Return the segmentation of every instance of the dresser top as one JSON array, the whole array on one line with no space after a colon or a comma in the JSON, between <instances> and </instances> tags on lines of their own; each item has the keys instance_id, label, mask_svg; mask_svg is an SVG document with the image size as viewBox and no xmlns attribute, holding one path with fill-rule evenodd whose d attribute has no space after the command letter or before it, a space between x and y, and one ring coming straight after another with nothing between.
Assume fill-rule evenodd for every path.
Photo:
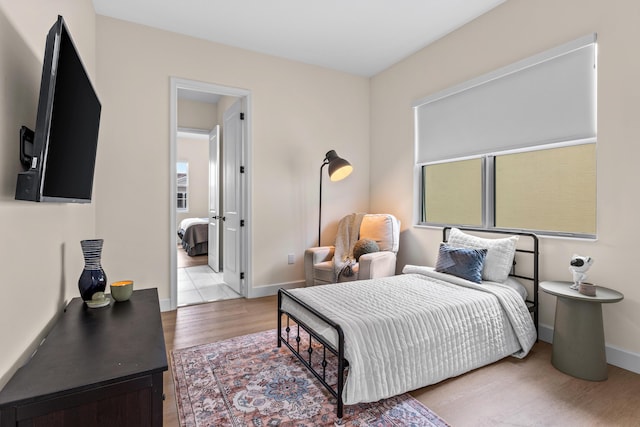
<instances>
[{"instance_id":1,"label":"dresser top","mask_svg":"<svg viewBox=\"0 0 640 427\"><path fill-rule=\"evenodd\" d=\"M133 291L131 298L124 302L112 302L109 306L98 308L88 308L79 297L72 299L30 361L18 370L0 393L0 406L27 401L45 396L53 397L98 386L106 385L148 374L166 371L168 367L157 290L153 289Z\"/></svg>"}]
</instances>

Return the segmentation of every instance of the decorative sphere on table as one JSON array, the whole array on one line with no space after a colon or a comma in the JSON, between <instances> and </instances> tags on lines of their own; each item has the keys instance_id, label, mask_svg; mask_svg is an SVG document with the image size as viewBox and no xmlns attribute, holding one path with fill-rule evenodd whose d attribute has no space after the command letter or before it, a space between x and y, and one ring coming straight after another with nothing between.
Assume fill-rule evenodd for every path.
<instances>
[{"instance_id":1,"label":"decorative sphere on table","mask_svg":"<svg viewBox=\"0 0 640 427\"><path fill-rule=\"evenodd\" d=\"M379 246L374 240L370 239L359 239L355 244L353 250L354 259L359 262L359 259L362 255L379 251Z\"/></svg>"}]
</instances>

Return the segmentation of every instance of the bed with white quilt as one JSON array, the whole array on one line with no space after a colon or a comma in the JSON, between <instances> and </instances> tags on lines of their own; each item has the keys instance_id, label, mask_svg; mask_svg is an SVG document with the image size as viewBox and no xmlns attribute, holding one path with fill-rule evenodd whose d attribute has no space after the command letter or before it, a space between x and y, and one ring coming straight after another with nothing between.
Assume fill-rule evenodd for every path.
<instances>
[{"instance_id":1,"label":"bed with white quilt","mask_svg":"<svg viewBox=\"0 0 640 427\"><path fill-rule=\"evenodd\" d=\"M435 267L406 265L400 275L382 278L278 291L278 348L284 343L331 393L337 400L337 417L342 419L343 405L376 401L439 382L510 356L524 358L537 340L537 325L538 243L535 234L515 233L506 238L477 238L478 231L445 228ZM520 270L526 270L525 274L515 274L516 253L530 259ZM322 352L334 355L314 360L310 355L318 350L309 343L322 344ZM327 378L327 360L335 361L335 377ZM529 240L525 249L518 248L518 240ZM528 282L533 291L531 300L524 282Z\"/></svg>"}]
</instances>

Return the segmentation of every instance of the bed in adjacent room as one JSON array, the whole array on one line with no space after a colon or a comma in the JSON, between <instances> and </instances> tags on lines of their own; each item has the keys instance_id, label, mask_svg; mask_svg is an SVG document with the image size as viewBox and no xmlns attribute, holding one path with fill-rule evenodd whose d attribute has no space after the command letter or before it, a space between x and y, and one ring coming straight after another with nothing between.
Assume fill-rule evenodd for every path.
<instances>
[{"instance_id":1,"label":"bed in adjacent room","mask_svg":"<svg viewBox=\"0 0 640 427\"><path fill-rule=\"evenodd\" d=\"M186 218L180 222L177 233L181 241L182 246L189 256L203 255L208 253L208 218Z\"/></svg>"},{"instance_id":2,"label":"bed in adjacent room","mask_svg":"<svg viewBox=\"0 0 640 427\"><path fill-rule=\"evenodd\" d=\"M278 296L279 346L284 343L337 399L337 416L341 418L344 404L375 401L442 381L496 361L508 356L525 357L537 339L538 242L535 234L515 233L507 238L495 239L481 238L458 229L446 228L435 267L405 266L401 275L376 279L325 285L280 291ZM327 362L335 359L337 376L327 375ZM314 351L335 355L315 360L311 357ZM320 343L324 349L309 351L308 342ZM519 271L527 275L514 273L516 252ZM520 280L530 282L531 294Z\"/></svg>"}]
</instances>

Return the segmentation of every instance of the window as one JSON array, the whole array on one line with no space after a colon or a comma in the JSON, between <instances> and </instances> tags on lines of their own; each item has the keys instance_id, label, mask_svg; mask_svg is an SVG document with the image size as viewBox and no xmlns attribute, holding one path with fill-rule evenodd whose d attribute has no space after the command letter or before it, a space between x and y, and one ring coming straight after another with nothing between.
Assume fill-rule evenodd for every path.
<instances>
[{"instance_id":1,"label":"window","mask_svg":"<svg viewBox=\"0 0 640 427\"><path fill-rule=\"evenodd\" d=\"M495 227L508 229L519 228L544 231L556 231L578 235L596 235L596 169L595 144L579 145L504 155L495 157Z\"/></svg>"},{"instance_id":2,"label":"window","mask_svg":"<svg viewBox=\"0 0 640 427\"><path fill-rule=\"evenodd\" d=\"M551 148L545 147L521 152L486 155L478 158L422 165L422 205L420 223L434 225L452 225L527 230L548 234L566 234L578 236L596 236L596 143L589 143Z\"/></svg>"},{"instance_id":3,"label":"window","mask_svg":"<svg viewBox=\"0 0 640 427\"><path fill-rule=\"evenodd\" d=\"M188 166L188 162L177 162L176 170L177 172L176 180L177 190L177 199L176 204L178 212L188 212L188 187L189 181Z\"/></svg>"},{"instance_id":4,"label":"window","mask_svg":"<svg viewBox=\"0 0 640 427\"><path fill-rule=\"evenodd\" d=\"M528 230L544 234L569 235L579 237L596 237L596 99L597 63L596 34L591 34L425 98L414 104L415 136L416 215L418 224L435 225L462 225L489 228Z\"/></svg>"},{"instance_id":5,"label":"window","mask_svg":"<svg viewBox=\"0 0 640 427\"><path fill-rule=\"evenodd\" d=\"M483 191L482 187L483 167L483 159L472 159L470 160L456 161L423 166L423 186L424 190L423 221L428 223L469 225L482 226ZM457 197L450 197L453 193Z\"/></svg>"}]
</instances>

